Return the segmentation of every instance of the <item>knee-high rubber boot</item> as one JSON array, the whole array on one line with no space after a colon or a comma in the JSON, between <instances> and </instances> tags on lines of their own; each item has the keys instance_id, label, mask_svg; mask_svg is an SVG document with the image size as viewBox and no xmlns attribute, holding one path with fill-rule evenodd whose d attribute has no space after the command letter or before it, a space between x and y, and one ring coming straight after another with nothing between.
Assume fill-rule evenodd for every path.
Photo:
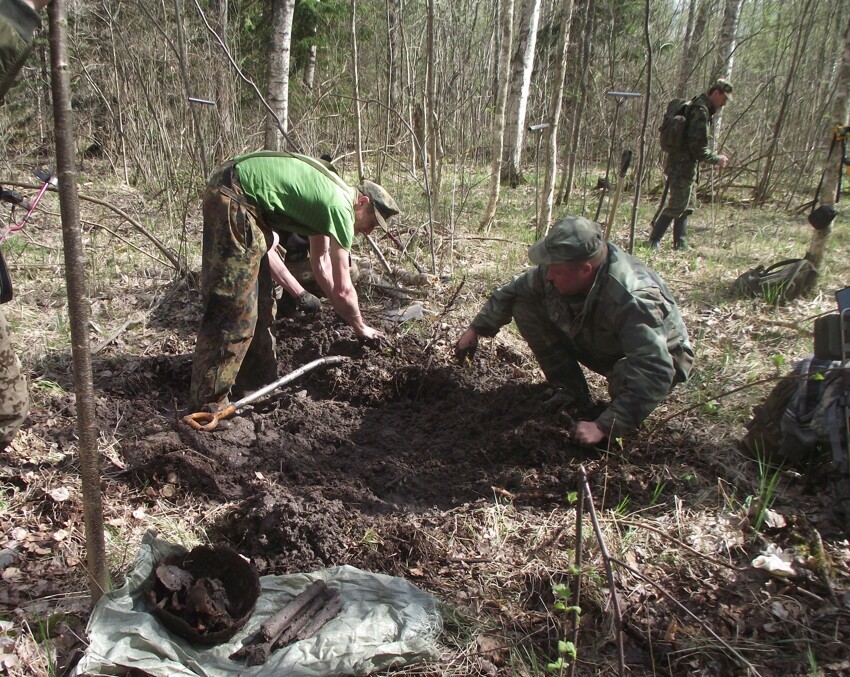
<instances>
[{"instance_id":1,"label":"knee-high rubber boot","mask_svg":"<svg viewBox=\"0 0 850 677\"><path fill-rule=\"evenodd\" d=\"M687 238L687 230L688 216L684 215L674 220L673 241L674 249L680 250L678 249L684 250L688 249Z\"/></svg>"},{"instance_id":2,"label":"knee-high rubber boot","mask_svg":"<svg viewBox=\"0 0 850 677\"><path fill-rule=\"evenodd\" d=\"M672 221L672 217L661 215L656 220L651 231L649 245L653 248L658 248L660 241L669 227Z\"/></svg>"}]
</instances>

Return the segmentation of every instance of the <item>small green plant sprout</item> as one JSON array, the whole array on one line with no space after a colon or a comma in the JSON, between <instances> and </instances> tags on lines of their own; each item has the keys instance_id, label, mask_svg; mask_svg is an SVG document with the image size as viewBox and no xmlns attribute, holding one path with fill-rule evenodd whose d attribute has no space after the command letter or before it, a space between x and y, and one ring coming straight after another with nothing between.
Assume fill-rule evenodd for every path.
<instances>
[{"instance_id":1,"label":"small green plant sprout","mask_svg":"<svg viewBox=\"0 0 850 677\"><path fill-rule=\"evenodd\" d=\"M781 476L781 467L777 468L771 465L765 456L757 452L756 457L759 474L759 481L757 494L748 496L744 502L744 508L750 516L755 515L753 527L757 533L763 525L767 512L775 502L777 486Z\"/></svg>"},{"instance_id":2,"label":"small green plant sprout","mask_svg":"<svg viewBox=\"0 0 850 677\"><path fill-rule=\"evenodd\" d=\"M566 498L567 502L571 505L573 505L578 502L578 492L574 491L567 492Z\"/></svg>"},{"instance_id":3,"label":"small green plant sprout","mask_svg":"<svg viewBox=\"0 0 850 677\"><path fill-rule=\"evenodd\" d=\"M653 506L659 503L660 498L663 491L666 486L666 481L658 480L654 488L652 496L650 501L650 505Z\"/></svg>"},{"instance_id":4,"label":"small green plant sprout","mask_svg":"<svg viewBox=\"0 0 850 677\"><path fill-rule=\"evenodd\" d=\"M576 659L577 651L573 642L569 641L558 640L558 656L556 660L547 664L546 669L547 673L562 675L565 669ZM554 609L565 614L575 614L575 624L579 622L581 610L579 606L567 606L567 602L571 596L571 592L569 588L566 584L560 583L552 587L553 593L555 597Z\"/></svg>"},{"instance_id":5,"label":"small green plant sprout","mask_svg":"<svg viewBox=\"0 0 850 677\"><path fill-rule=\"evenodd\" d=\"M770 359L771 362L775 368L777 375L779 375L781 369L785 363L785 356L781 354L773 354Z\"/></svg>"},{"instance_id":6,"label":"small green plant sprout","mask_svg":"<svg viewBox=\"0 0 850 677\"><path fill-rule=\"evenodd\" d=\"M621 516L628 516L628 507L630 503L630 497L626 495L614 509L615 513Z\"/></svg>"}]
</instances>

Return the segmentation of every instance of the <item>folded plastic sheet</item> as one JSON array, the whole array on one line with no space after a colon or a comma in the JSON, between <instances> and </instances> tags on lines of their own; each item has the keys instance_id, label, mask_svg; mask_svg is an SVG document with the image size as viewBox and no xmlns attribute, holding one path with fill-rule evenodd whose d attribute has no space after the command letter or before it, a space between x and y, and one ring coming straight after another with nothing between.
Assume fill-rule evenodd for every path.
<instances>
[{"instance_id":1,"label":"folded plastic sheet","mask_svg":"<svg viewBox=\"0 0 850 677\"><path fill-rule=\"evenodd\" d=\"M290 677L329 677L337 675L366 675L392 667L433 660L438 656L437 639L441 629L441 618L435 598L403 579L364 571L350 566L335 567L306 574L260 577L262 589L252 618L229 642L210 647L194 645L169 631L151 614L144 593L152 585L156 563L163 557L184 552L185 548L163 541L150 531L144 538L139 552L123 587L101 597L94 609L87 628L89 647L75 669L73 675L121 675L131 668L159 677L190 676L200 675L212 677L283 675ZM312 638L296 642L273 652L265 664L251 667L228 658L262 623L317 578L324 579L329 588L339 592L343 601L343 609Z\"/></svg>"}]
</instances>

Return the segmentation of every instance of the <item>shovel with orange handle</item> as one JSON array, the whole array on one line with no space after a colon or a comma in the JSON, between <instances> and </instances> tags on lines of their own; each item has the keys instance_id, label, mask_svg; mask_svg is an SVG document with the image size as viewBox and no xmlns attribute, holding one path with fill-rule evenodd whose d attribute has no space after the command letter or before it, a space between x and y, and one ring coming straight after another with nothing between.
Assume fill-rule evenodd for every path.
<instances>
[{"instance_id":1,"label":"shovel with orange handle","mask_svg":"<svg viewBox=\"0 0 850 677\"><path fill-rule=\"evenodd\" d=\"M334 364L350 360L348 356L329 356L323 358L319 358L300 367L249 395L231 404L216 412L196 412L183 417L185 423L197 430L210 431L216 428L219 422L235 415L240 409L298 378L307 372L321 365Z\"/></svg>"}]
</instances>

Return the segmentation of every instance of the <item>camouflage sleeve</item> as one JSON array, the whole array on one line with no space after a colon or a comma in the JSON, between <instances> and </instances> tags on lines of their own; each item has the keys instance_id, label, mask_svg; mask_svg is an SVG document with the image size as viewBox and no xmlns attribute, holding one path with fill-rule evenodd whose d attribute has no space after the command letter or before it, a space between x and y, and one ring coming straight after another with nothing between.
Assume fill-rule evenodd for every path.
<instances>
[{"instance_id":1,"label":"camouflage sleeve","mask_svg":"<svg viewBox=\"0 0 850 677\"><path fill-rule=\"evenodd\" d=\"M20 0L0 0L0 100L6 94L18 72L30 53L33 34L41 25L38 14L30 7Z\"/></svg>"},{"instance_id":2,"label":"camouflage sleeve","mask_svg":"<svg viewBox=\"0 0 850 677\"><path fill-rule=\"evenodd\" d=\"M643 300L637 298L622 307L616 322L620 327L620 339L626 355L615 367L616 376L619 386L610 405L595 421L601 429L615 436L619 436L638 427L669 392L675 378L675 367L668 348L668 341L664 328L665 305L656 299Z\"/></svg>"},{"instance_id":3,"label":"camouflage sleeve","mask_svg":"<svg viewBox=\"0 0 850 677\"><path fill-rule=\"evenodd\" d=\"M691 108L687 130L687 141L689 153L699 162L711 164L716 164L719 160L719 156L711 152L709 145L708 133L709 125L709 117L707 109L701 106L696 105Z\"/></svg>"},{"instance_id":4,"label":"camouflage sleeve","mask_svg":"<svg viewBox=\"0 0 850 677\"><path fill-rule=\"evenodd\" d=\"M501 328L511 322L513 315L513 305L516 298L521 297L542 299L544 295L543 275L538 267L534 267L515 277L507 284L496 289L472 322L471 326L480 336L491 337L495 336Z\"/></svg>"}]
</instances>

